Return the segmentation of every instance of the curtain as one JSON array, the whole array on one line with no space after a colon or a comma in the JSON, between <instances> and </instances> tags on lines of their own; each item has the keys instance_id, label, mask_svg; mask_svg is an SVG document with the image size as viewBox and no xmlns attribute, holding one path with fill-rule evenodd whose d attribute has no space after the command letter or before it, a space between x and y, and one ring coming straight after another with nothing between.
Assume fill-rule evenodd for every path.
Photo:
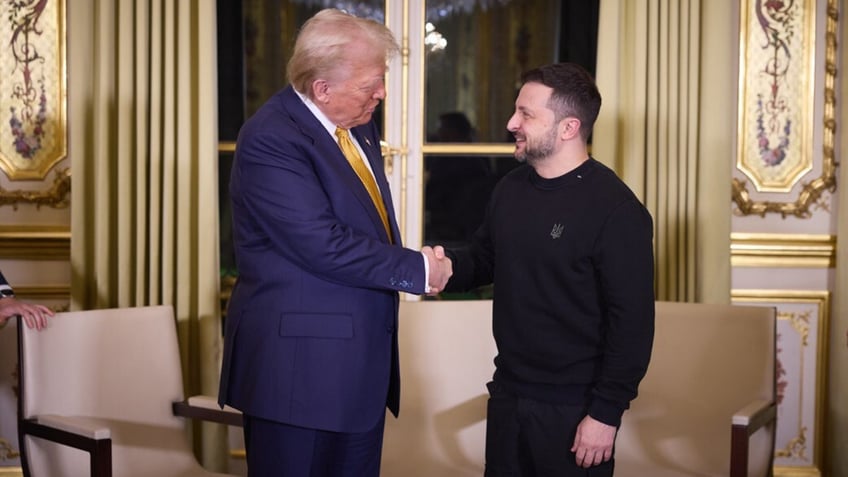
<instances>
[{"instance_id":1,"label":"curtain","mask_svg":"<svg viewBox=\"0 0 848 477\"><path fill-rule=\"evenodd\" d=\"M68 12L69 154L73 177L71 221L72 309L81 309L169 304L175 307L186 394L217 394L221 338L218 266L216 24L214 0L76 0ZM223 469L226 459L225 428L205 425L194 442L203 464L213 469Z\"/></svg>"},{"instance_id":2,"label":"curtain","mask_svg":"<svg viewBox=\"0 0 848 477\"><path fill-rule=\"evenodd\" d=\"M848 292L848 251L842 242L848 239L848 219L845 211L848 211L848 169L846 165L844 152L848 149L848 108L844 107L845 95L848 90L848 75L845 70L848 62L848 28L841 24L841 36L826 41L836 41L839 53L836 92L836 159L842 161L837 173L836 211L842 211L837 214L837 226L836 269L830 328L828 390L826 416L828 416L824 452L829 462L825 463L823 474L835 476L848 475L848 412L845 405L848 400Z\"/></svg>"},{"instance_id":3,"label":"curtain","mask_svg":"<svg viewBox=\"0 0 848 477\"><path fill-rule=\"evenodd\" d=\"M737 56L735 23L727 19L735 17L735 2L715 2L703 0L611 0L601 2L598 41L597 82L604 101L594 132L592 146L593 156L613 168L644 202L654 218L656 287L658 300L728 303L730 299L730 182L734 149L736 101L735 62Z\"/></svg>"}]
</instances>

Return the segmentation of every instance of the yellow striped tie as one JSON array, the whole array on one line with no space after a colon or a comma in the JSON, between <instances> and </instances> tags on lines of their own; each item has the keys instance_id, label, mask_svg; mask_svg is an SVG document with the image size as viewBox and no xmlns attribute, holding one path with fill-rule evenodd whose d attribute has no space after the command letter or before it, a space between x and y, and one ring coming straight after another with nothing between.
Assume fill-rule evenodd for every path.
<instances>
[{"instance_id":1,"label":"yellow striped tie","mask_svg":"<svg viewBox=\"0 0 848 477\"><path fill-rule=\"evenodd\" d=\"M390 243L392 242L392 235L385 206L374 178L358 152L356 147L351 140L349 135L348 130L337 127L335 133L338 138L339 145L344 155L363 184L372 200L382 221Z\"/></svg>"}]
</instances>

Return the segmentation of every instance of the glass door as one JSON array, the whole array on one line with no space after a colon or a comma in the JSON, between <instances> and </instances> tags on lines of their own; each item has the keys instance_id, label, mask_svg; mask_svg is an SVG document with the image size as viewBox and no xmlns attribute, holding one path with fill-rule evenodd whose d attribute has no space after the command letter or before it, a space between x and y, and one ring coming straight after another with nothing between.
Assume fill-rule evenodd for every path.
<instances>
[{"instance_id":1,"label":"glass door","mask_svg":"<svg viewBox=\"0 0 848 477\"><path fill-rule=\"evenodd\" d=\"M512 138L506 129L523 71L553 61L574 61L594 72L599 0L370 0L357 2L341 0L218 0L220 157L222 283L224 291L234 275L229 228L227 185L236 136L241 124L268 98L286 85L285 67L298 27L320 9L334 7L387 24L401 45L401 54L390 62L387 78L387 97L375 119L382 123L385 161L404 245L416 249L425 244L455 245L467 241L482 219L483 211L494 184L517 164L512 156Z\"/></svg>"},{"instance_id":2,"label":"glass door","mask_svg":"<svg viewBox=\"0 0 848 477\"><path fill-rule=\"evenodd\" d=\"M497 181L518 164L513 157L513 139L505 126L513 111L522 72L543 64L560 61L574 61L594 72L599 0L404 0L386 2L387 22L402 44L403 55L390 67L389 96L386 102L385 138L388 145L387 172L391 180L405 245L412 248L439 244L450 246L465 243L481 223L488 198ZM491 291L486 288L470 294L440 298L487 298Z\"/></svg>"}]
</instances>

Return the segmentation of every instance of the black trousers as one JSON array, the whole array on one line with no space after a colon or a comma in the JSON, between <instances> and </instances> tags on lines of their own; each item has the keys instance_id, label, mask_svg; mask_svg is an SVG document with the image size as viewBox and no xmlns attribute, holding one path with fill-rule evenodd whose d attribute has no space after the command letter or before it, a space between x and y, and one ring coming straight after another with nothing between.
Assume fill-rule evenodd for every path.
<instances>
[{"instance_id":1,"label":"black trousers","mask_svg":"<svg viewBox=\"0 0 848 477\"><path fill-rule=\"evenodd\" d=\"M497 383L489 382L490 397L488 403L485 459L486 457L485 477L612 477L614 468L614 459L589 468L577 466L575 454L571 451L578 424L586 415L586 404L552 404L515 396L506 392Z\"/></svg>"}]
</instances>

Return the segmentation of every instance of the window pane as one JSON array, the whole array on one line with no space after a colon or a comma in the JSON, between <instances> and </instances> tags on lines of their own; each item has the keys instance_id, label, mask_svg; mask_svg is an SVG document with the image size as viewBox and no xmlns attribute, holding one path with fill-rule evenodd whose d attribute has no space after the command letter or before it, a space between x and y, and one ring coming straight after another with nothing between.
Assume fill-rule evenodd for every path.
<instances>
[{"instance_id":1,"label":"window pane","mask_svg":"<svg viewBox=\"0 0 848 477\"><path fill-rule=\"evenodd\" d=\"M474 156L424 155L425 179L424 200L425 204L424 221L424 242L428 245L442 245L448 248L465 245L483 221L486 207L493 188L500 178L520 164L511 156L500 156L492 157ZM459 293L441 293L437 299L492 299L492 285L487 285L467 292Z\"/></svg>"},{"instance_id":2,"label":"window pane","mask_svg":"<svg viewBox=\"0 0 848 477\"><path fill-rule=\"evenodd\" d=\"M323 8L331 7L341 9L360 17L369 18L384 23L384 0L359 1L331 0L243 0L244 37L245 117L252 115L268 98L287 85L286 68L298 30L303 23ZM381 117L379 110L374 118Z\"/></svg>"},{"instance_id":3,"label":"window pane","mask_svg":"<svg viewBox=\"0 0 848 477\"><path fill-rule=\"evenodd\" d=\"M485 157L476 156L424 155L425 180L424 199L425 204L424 221L424 240L426 244L452 246L465 244L482 222L487 203L494 186L500 178L519 164L512 156Z\"/></svg>"},{"instance_id":4,"label":"window pane","mask_svg":"<svg viewBox=\"0 0 848 477\"><path fill-rule=\"evenodd\" d=\"M425 81L426 137L428 141L438 141L439 117L446 112L462 111L474 126L476 141L489 143L512 142L512 137L505 130L505 124L512 112L522 72L538 66L558 61L575 61L594 73L597 30L598 0L428 0L426 4Z\"/></svg>"}]
</instances>

